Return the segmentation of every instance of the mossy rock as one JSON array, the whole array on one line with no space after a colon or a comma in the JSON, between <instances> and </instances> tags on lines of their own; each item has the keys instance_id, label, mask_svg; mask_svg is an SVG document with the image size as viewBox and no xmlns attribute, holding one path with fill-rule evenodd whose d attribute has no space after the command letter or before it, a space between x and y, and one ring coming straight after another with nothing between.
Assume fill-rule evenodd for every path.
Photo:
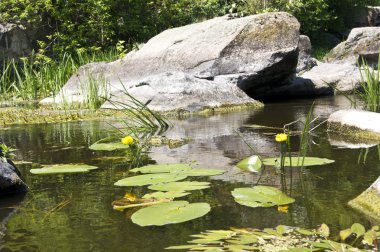
<instances>
[{"instance_id":1,"label":"mossy rock","mask_svg":"<svg viewBox=\"0 0 380 252\"><path fill-rule=\"evenodd\" d=\"M370 187L357 197L354 199L348 202L349 206L363 213L373 219L377 221L380 221L380 192L376 189L380 187L380 176Z\"/></svg>"}]
</instances>

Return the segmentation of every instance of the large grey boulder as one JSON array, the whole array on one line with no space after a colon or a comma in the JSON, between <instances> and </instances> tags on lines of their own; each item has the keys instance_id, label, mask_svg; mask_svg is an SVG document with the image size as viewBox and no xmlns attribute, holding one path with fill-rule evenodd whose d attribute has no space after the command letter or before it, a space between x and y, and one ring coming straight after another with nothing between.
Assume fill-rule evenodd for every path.
<instances>
[{"instance_id":1,"label":"large grey boulder","mask_svg":"<svg viewBox=\"0 0 380 252\"><path fill-rule=\"evenodd\" d=\"M27 192L28 188L21 178L21 174L13 164L12 162L7 162L1 159L0 162L0 196Z\"/></svg>"},{"instance_id":2,"label":"large grey boulder","mask_svg":"<svg viewBox=\"0 0 380 252\"><path fill-rule=\"evenodd\" d=\"M380 43L380 27L365 27L361 28L354 28L350 33L346 41L341 43L330 51L325 57L325 61L332 63L346 63L356 65L358 61L361 57L367 60L370 65L376 65L378 62L378 58Z\"/></svg>"},{"instance_id":3,"label":"large grey boulder","mask_svg":"<svg viewBox=\"0 0 380 252\"><path fill-rule=\"evenodd\" d=\"M6 59L18 58L24 56L29 55L32 50L31 41L28 32L24 26L17 24L8 23L4 24L0 24L0 61Z\"/></svg>"},{"instance_id":4,"label":"large grey boulder","mask_svg":"<svg viewBox=\"0 0 380 252\"><path fill-rule=\"evenodd\" d=\"M226 16L212 19L204 22L167 30L151 39L140 50L129 53L124 59L110 63L99 63L83 66L68 82L58 95L54 99L58 102L64 100L69 101L82 101L86 96L89 75L96 79L102 79L112 94L111 99L125 100L128 98L120 91L125 89L131 92L137 99L148 101L151 109L162 111L166 110L183 109L193 111L203 107L213 107L225 104L242 104L255 102L240 90L242 90L254 97L257 88L268 86L275 86L294 72L297 64L299 33L299 22L289 14L280 12L255 15L242 18L230 19ZM113 104L107 103L103 107L109 107ZM46 103L53 101L49 99L41 102Z\"/></svg>"}]
</instances>

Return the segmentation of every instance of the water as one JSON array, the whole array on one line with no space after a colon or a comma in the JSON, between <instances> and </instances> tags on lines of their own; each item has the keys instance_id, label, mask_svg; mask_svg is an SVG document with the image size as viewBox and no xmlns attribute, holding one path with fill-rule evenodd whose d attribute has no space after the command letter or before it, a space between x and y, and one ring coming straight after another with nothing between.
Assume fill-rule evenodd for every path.
<instances>
[{"instance_id":1,"label":"water","mask_svg":"<svg viewBox=\"0 0 380 252\"><path fill-rule=\"evenodd\" d=\"M356 221L368 226L378 224L348 207L347 202L354 198L369 186L380 174L380 163L376 147L370 147L365 164L358 164L358 158L363 150L341 148L344 139L326 133L326 126L316 129L308 156L326 157L337 161L332 165L308 168L305 172L303 188L296 169L293 173L293 187L292 196L297 199L287 214L279 213L276 208L249 208L235 203L230 193L234 188L251 186L257 182L259 176L240 172L234 165L240 160L253 154L265 156L276 156L279 150L273 136L273 131L248 129L244 125L254 124L281 127L286 123L305 118L312 102L308 100L267 104L264 109L207 117L198 116L182 120L173 120L173 128L164 134L170 138L180 138L187 137L193 139L190 143L180 147L171 149L167 146L150 148L148 163L193 163L197 167L220 168L227 170L225 174L213 178L211 188L193 193L185 199L191 202L209 202L213 210L204 217L181 224L158 227L140 227L132 223L128 217L131 213L124 214L113 210L111 205L112 201L119 199L131 189L114 187L113 183L128 175L127 164L102 161L97 159L105 154L89 150L88 146L107 135L107 129L113 128L106 122L94 121L43 125L17 126L0 131L0 136L7 143L11 143L18 148L17 160L32 161L33 165L18 165L32 191L23 197L0 199L0 251L161 251L169 245L185 244L191 234L195 234L208 229L227 229L231 227L253 227L257 228L274 227L280 224L313 228L325 222L334 230L346 228ZM99 169L86 174L43 176L32 175L27 171L37 164L71 163L82 162L99 166ZM349 107L349 103L342 97L331 97L315 100L314 117L319 116L317 121L321 122L337 109ZM273 171L267 170L262 178L260 183L279 186L280 179ZM296 152L299 139L295 137L292 140L292 150ZM131 190L141 196L146 192L146 187ZM236 131L240 133L253 148L253 151L244 143ZM206 177L196 180L207 181Z\"/></svg>"}]
</instances>

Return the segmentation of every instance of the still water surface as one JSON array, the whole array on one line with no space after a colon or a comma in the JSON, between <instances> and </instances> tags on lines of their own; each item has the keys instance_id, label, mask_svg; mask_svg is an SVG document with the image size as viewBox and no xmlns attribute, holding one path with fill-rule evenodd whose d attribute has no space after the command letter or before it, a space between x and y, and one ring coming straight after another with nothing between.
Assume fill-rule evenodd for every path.
<instances>
[{"instance_id":1,"label":"still water surface","mask_svg":"<svg viewBox=\"0 0 380 252\"><path fill-rule=\"evenodd\" d=\"M90 151L88 146L107 135L113 121L101 122L97 121L42 125L21 126L0 130L0 136L7 144L11 143L18 148L16 159L35 163L19 166L31 191L24 197L0 199L0 251L162 251L166 246L185 244L190 235L209 229L227 229L231 227L253 227L257 228L274 227L280 224L310 228L326 223L334 230L346 228L356 221L368 226L379 223L372 222L360 213L351 209L346 203L368 187L380 174L379 154L376 147L370 147L365 164L357 161L363 150L343 148L345 138L327 133L325 124L314 132L308 156L322 157L337 160L333 165L306 168L302 185L298 171L294 169L292 195L296 200L287 214L278 212L276 208L250 208L235 203L230 193L235 187L247 187L257 182L259 175L243 173L234 166L239 160L254 154L268 157L278 155L279 149L273 137L274 131L251 129L244 126L254 124L281 127L285 124L299 119L304 120L313 101L305 100L268 104L262 109L207 117L197 116L181 120L172 120L173 126L164 134L170 138L191 138L192 142L177 148L151 147L148 163L193 163L197 167L226 169L226 173L211 179L211 188L193 193L182 199L192 202L208 202L212 207L211 212L204 217L181 224L158 227L140 227L132 223L128 217L131 213L125 214L112 210L111 202L120 198L130 188L120 188L113 186L114 182L128 175L128 164L98 159L108 153ZM29 174L29 170L37 164L72 163L96 164L100 169L84 174L41 176ZM341 108L350 108L349 104L342 96L316 99L313 117L319 116L314 126L327 118L330 113ZM279 186L280 180L276 173L267 169L260 181L261 184ZM292 150L297 151L299 138L292 137ZM148 191L144 187L131 190L140 196ZM251 145L252 150L244 143L239 134ZM209 179L202 178L196 180L205 181ZM298 130L303 126L297 123Z\"/></svg>"}]
</instances>

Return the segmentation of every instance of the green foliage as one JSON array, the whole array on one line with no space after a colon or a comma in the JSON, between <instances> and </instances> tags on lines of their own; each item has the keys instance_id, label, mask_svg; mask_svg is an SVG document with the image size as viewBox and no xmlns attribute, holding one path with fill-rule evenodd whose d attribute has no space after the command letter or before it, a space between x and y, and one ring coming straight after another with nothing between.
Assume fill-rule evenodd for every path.
<instances>
[{"instance_id":1,"label":"green foliage","mask_svg":"<svg viewBox=\"0 0 380 252\"><path fill-rule=\"evenodd\" d=\"M49 96L55 96L61 88L76 71L81 65L96 61L110 61L115 60L119 57L115 49L102 52L88 53L84 53L77 51L71 54L67 53L62 54L58 60L54 60L44 55L44 51L39 49L39 52L30 56L29 58L21 58L21 62L14 59L4 62L3 67L0 71L0 86L1 98L6 98L11 97L26 100L35 100ZM87 99L92 108L99 105L99 100L103 97L98 95L99 89L103 85L94 85L95 83L88 82L89 87L93 87L88 94ZM44 43L40 43L42 46ZM103 89L102 91L107 91Z\"/></svg>"}]
</instances>

